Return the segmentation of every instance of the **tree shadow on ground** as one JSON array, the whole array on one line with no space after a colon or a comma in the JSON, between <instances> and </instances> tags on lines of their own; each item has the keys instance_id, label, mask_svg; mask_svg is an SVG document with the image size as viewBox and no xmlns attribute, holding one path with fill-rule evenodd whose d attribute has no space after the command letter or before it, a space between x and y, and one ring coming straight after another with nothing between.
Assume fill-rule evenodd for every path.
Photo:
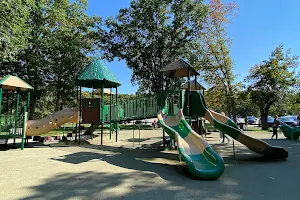
<instances>
[{"instance_id":1,"label":"tree shadow on ground","mask_svg":"<svg viewBox=\"0 0 300 200\"><path fill-rule=\"evenodd\" d=\"M135 149L128 149L120 147L90 145L86 145L85 148L88 149L92 148L95 149L100 150L105 153L84 151L82 152L77 152L61 157L51 158L55 160L74 164L78 164L92 160L99 160L104 161L113 165L128 169L153 172L157 174L165 180L175 182L182 179L180 176L184 176L190 179L195 179L189 172L184 162L179 163L179 158L177 150L165 151L161 151L162 147L161 141L150 145L144 145ZM215 144L213 147L215 151L222 155L225 162L229 167L234 164L244 165L264 163L269 164L276 162L282 162L285 160L273 160L252 152L246 148L238 147L235 150L235 158L232 153L232 146L227 144L228 145Z\"/></svg>"},{"instance_id":2,"label":"tree shadow on ground","mask_svg":"<svg viewBox=\"0 0 300 200\"><path fill-rule=\"evenodd\" d=\"M124 168L142 171L146 171L153 172L157 173L161 177L166 180L173 181L177 181L179 175L184 175L192 178L183 162L179 163L179 159L178 154L171 153L165 152L164 153L160 151L161 147L161 143L159 142L151 145L145 145L139 148L133 149L127 149L118 147L104 146L93 146L92 148L100 150L105 153L84 151L80 152L76 152L65 156L52 158L54 160L60 161L73 164L78 164L86 162L93 160L101 160L111 164L117 166ZM91 148L91 146L86 146L87 149ZM165 161L169 163L170 164L166 164ZM164 159L164 162L160 161Z\"/></svg>"},{"instance_id":3,"label":"tree shadow on ground","mask_svg":"<svg viewBox=\"0 0 300 200\"><path fill-rule=\"evenodd\" d=\"M0 151L8 151L8 150L21 148L21 145L18 145L14 144L16 145L10 144L0 144Z\"/></svg>"},{"instance_id":4,"label":"tree shadow on ground","mask_svg":"<svg viewBox=\"0 0 300 200\"><path fill-rule=\"evenodd\" d=\"M11 143L5 144L0 144L0 151L6 151L10 150L17 149L21 150L21 143L17 142L15 144ZM49 147L49 144L48 144L41 142L30 142L27 144L25 144L25 149L28 148L36 148L45 147Z\"/></svg>"},{"instance_id":5,"label":"tree shadow on ground","mask_svg":"<svg viewBox=\"0 0 300 200\"><path fill-rule=\"evenodd\" d=\"M151 173L102 173L89 171L82 173L63 173L44 180L42 184L28 188L29 190L34 192L29 196L22 200L37 199L45 199L49 200L64 199L102 199L106 200L115 199L165 199L200 199L218 199L222 195L218 191L221 187L226 187L226 184L220 182L216 184L212 182L205 182L208 184L194 184L198 182L192 184L188 184L188 187L181 184L171 184L167 182L159 180L155 174ZM229 195L237 197L242 197L239 195L234 188L225 195ZM217 187L211 187L213 183Z\"/></svg>"},{"instance_id":6,"label":"tree shadow on ground","mask_svg":"<svg viewBox=\"0 0 300 200\"><path fill-rule=\"evenodd\" d=\"M151 139L151 140L156 139L161 139L162 141L162 137L158 137L144 138L138 138L138 136L136 137L127 139L124 141L130 142L134 142L132 141L136 142L140 142L138 141L142 142L147 141Z\"/></svg>"},{"instance_id":7,"label":"tree shadow on ground","mask_svg":"<svg viewBox=\"0 0 300 200\"><path fill-rule=\"evenodd\" d=\"M270 160L245 148L238 146L236 148L236 158L233 157L231 144L218 144L212 145L215 150L223 156L226 164L225 172L219 179L210 181L200 181L193 178L188 171L184 163L178 164L178 156L175 149L167 152L161 150L161 142L150 145L146 145L138 149L126 149L118 147L90 145L83 146L81 152L76 152L51 159L80 166L80 164L91 161L96 162L106 162L112 165L133 170L132 172L97 172L71 173L59 174L53 177L46 179L43 184L28 188L34 192L31 196L21 199L67 199L71 198L88 199L201 199L206 200L213 199L293 199L298 191L298 187L290 187L299 181L294 177L298 167L295 166L296 159L295 152L299 151L299 146L295 147L292 152L292 159L286 162ZM284 147L289 147L296 144L290 141L282 141ZM289 190L289 196L286 196L282 191ZM290 184L281 184L288 179ZM160 162L160 159L168 160L169 162ZM269 141L274 145L279 141ZM263 183L267 187L261 187ZM280 188L280 190L274 190L274 188Z\"/></svg>"}]
</instances>

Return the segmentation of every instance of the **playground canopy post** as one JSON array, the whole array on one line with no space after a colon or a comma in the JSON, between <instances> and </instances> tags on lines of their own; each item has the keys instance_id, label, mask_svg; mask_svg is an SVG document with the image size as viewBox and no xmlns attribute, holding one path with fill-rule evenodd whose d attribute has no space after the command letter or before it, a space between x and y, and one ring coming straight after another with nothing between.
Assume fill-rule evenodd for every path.
<instances>
[{"instance_id":1,"label":"playground canopy post","mask_svg":"<svg viewBox=\"0 0 300 200\"><path fill-rule=\"evenodd\" d=\"M21 138L21 148L23 151L25 144L26 129L27 113L27 108L30 104L30 91L33 87L18 77L10 75L6 75L6 76L0 79L0 139L5 139L6 141L11 138L14 139L15 144L15 138ZM23 92L27 93L26 104L22 107L21 101L22 101L20 94ZM5 96L6 100L5 106L6 106L5 110L5 114L2 114L3 107L2 105L3 97L3 93L4 89L6 94ZM10 96L8 91L12 91L12 95L11 106L9 106L9 98ZM15 112L13 116L13 108L15 108ZM17 92L16 96L14 94L16 90ZM9 107L11 109L9 113L9 111ZM18 111L21 110L21 112ZM15 100L14 97L15 96Z\"/></svg>"},{"instance_id":2,"label":"playground canopy post","mask_svg":"<svg viewBox=\"0 0 300 200\"><path fill-rule=\"evenodd\" d=\"M169 64L161 70L161 89L162 93L161 108L162 108L165 102L163 102L164 90L168 90L170 88L164 88L164 76L165 76L170 79L178 78L187 77L187 85L188 85L186 98L187 96L187 103L188 111L187 116L189 116L189 122L191 125L191 113L190 92L191 88L190 81L190 76L196 75L194 76L201 75L194 69L192 65L183 59L181 58L180 58L176 60ZM165 135L163 130L163 141L165 141ZM165 144L164 147L165 149Z\"/></svg>"},{"instance_id":3,"label":"playground canopy post","mask_svg":"<svg viewBox=\"0 0 300 200\"><path fill-rule=\"evenodd\" d=\"M116 104L114 112L118 114L117 109L118 111L117 100L117 89L121 84L117 78L115 76L106 66L103 61L99 60L94 60L84 68L81 72L76 78L75 82L76 86L81 86L80 87L99 89L101 88L101 105L98 109L100 113L101 111L99 122L101 125L101 145L103 145L103 126L105 122L104 117L104 89L107 88L116 88ZM81 89L80 91L80 98L79 100L80 104L79 108L80 116L82 116L82 108L81 101L82 103L81 93ZM117 127L116 129L116 141L117 139ZM118 117L116 121L117 124L118 122ZM110 119L109 124L111 124L111 120ZM97 106L95 105L89 105L92 106ZM80 132L79 134L79 139L80 137ZM84 119L80 119L80 121L82 120ZM80 131L80 126L79 129Z\"/></svg>"}]
</instances>

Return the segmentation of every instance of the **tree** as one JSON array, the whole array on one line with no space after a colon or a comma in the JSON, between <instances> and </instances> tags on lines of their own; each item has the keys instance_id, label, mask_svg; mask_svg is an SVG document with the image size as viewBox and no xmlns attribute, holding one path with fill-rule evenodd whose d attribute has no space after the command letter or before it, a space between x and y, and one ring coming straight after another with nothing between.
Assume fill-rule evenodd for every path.
<instances>
[{"instance_id":1,"label":"tree","mask_svg":"<svg viewBox=\"0 0 300 200\"><path fill-rule=\"evenodd\" d=\"M281 95L279 97L278 101L273 104L270 108L269 113L269 115L276 115L276 114L280 116L285 115L298 115L298 114L300 111L300 93L293 88L286 91L283 91Z\"/></svg>"},{"instance_id":2,"label":"tree","mask_svg":"<svg viewBox=\"0 0 300 200\"><path fill-rule=\"evenodd\" d=\"M40 0L28 7L29 14L26 23L29 30L28 44L24 49L19 49L14 62L9 62L3 63L4 68L0 75L9 73L20 77L35 88L31 93L30 115L29 119L35 119L35 113L43 115L44 112L36 111L36 107L42 104L53 105L44 110L57 110L66 106L71 107L75 105L75 88L74 79L77 73L90 61L90 57L92 57L99 48L97 43L99 34L101 34L101 19L95 16L89 17L85 12L87 8L87 2L84 0L76 0L71 3L67 0Z\"/></svg>"},{"instance_id":3,"label":"tree","mask_svg":"<svg viewBox=\"0 0 300 200\"><path fill-rule=\"evenodd\" d=\"M32 6L28 7L29 14L26 22L29 30L28 45L23 49L19 49L18 53L15 57L16 62L12 63L6 63L6 68L7 70L3 73L9 73L15 75L17 75L35 88L31 91L30 106L29 111L30 113L29 118L31 119L35 118L35 109L38 101L46 90L48 85L49 75L49 66L46 61L45 57L46 53L46 44L44 39L45 35L45 26L47 23L47 19L51 18L47 14L47 8L49 7L44 5L47 4L43 1L36 1Z\"/></svg>"},{"instance_id":4,"label":"tree","mask_svg":"<svg viewBox=\"0 0 300 200\"><path fill-rule=\"evenodd\" d=\"M33 0L0 0L0 67L2 62L10 62L15 61L15 56L19 51L27 46L28 34L29 29L26 24L29 14L29 7L33 5Z\"/></svg>"},{"instance_id":5,"label":"tree","mask_svg":"<svg viewBox=\"0 0 300 200\"><path fill-rule=\"evenodd\" d=\"M209 108L218 112L224 112L226 110L225 99L224 95L223 94L223 90L222 92L221 87L215 86L213 86L205 92L205 98Z\"/></svg>"},{"instance_id":6,"label":"tree","mask_svg":"<svg viewBox=\"0 0 300 200\"><path fill-rule=\"evenodd\" d=\"M295 74L295 69L298 65L298 56L291 56L290 49L284 54L284 48L282 44L281 44L272 52L268 60L264 60L263 62L256 65L250 69L250 75L246 79L250 84L248 88L249 92L250 92L252 101L258 106L261 114L262 129L268 129L267 121L267 117L269 113L270 107L275 103L279 101L281 95L296 83Z\"/></svg>"},{"instance_id":7,"label":"tree","mask_svg":"<svg viewBox=\"0 0 300 200\"><path fill-rule=\"evenodd\" d=\"M236 85L234 82L235 77L232 71L233 67L233 62L230 56L230 52L231 40L227 33L227 27L228 25L236 14L237 7L236 2L222 3L218 0L210 0L209 7L209 14L208 14L202 30L200 40L193 44L194 51L192 51L189 56L189 60L197 67L197 69L204 73L202 75L206 83L214 87L220 87L218 95L219 97L221 92L225 98L226 113L233 114L235 120L236 108L236 101L234 92ZM216 93L211 93L213 99L218 97L212 95Z\"/></svg>"},{"instance_id":8,"label":"tree","mask_svg":"<svg viewBox=\"0 0 300 200\"><path fill-rule=\"evenodd\" d=\"M96 37L101 25L101 18L96 16L90 17L85 13L87 6L86 2L82 1L76 1L70 5L68 1L62 1L59 3L55 1L54 5L49 12L51 14L56 15L53 19L53 24L54 24L48 34L47 41L49 45L48 55L49 59L51 79L50 82L50 87L53 87L55 94L55 110L60 110L66 105L74 99L76 91L74 83L74 80L78 72L92 60L86 54L94 54L98 47L96 40L99 40Z\"/></svg>"},{"instance_id":9,"label":"tree","mask_svg":"<svg viewBox=\"0 0 300 200\"><path fill-rule=\"evenodd\" d=\"M103 40L105 52L104 58L111 60L115 57L126 60L127 65L133 72L131 82L146 85L150 93L158 93L160 87L160 70L167 65L180 57L184 57L191 49L189 44L199 38L202 25L207 13L207 8L202 2L202 0L133 0L129 8L121 9L116 17L108 19L106 23L109 30Z\"/></svg>"},{"instance_id":10,"label":"tree","mask_svg":"<svg viewBox=\"0 0 300 200\"><path fill-rule=\"evenodd\" d=\"M257 105L252 102L250 94L247 90L240 90L235 93L236 97L236 113L243 117L250 116L258 116L259 114L259 110Z\"/></svg>"}]
</instances>

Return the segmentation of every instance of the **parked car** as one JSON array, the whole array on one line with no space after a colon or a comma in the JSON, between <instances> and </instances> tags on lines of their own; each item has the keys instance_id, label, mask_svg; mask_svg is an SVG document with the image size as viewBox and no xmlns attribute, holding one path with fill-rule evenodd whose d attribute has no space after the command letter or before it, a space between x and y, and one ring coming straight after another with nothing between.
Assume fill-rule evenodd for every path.
<instances>
[{"instance_id":1,"label":"parked car","mask_svg":"<svg viewBox=\"0 0 300 200\"><path fill-rule=\"evenodd\" d=\"M279 121L283 122L288 125L291 126L297 126L297 121L295 121L295 119L291 116L281 116L277 119L279 119Z\"/></svg>"},{"instance_id":2,"label":"parked car","mask_svg":"<svg viewBox=\"0 0 300 200\"><path fill-rule=\"evenodd\" d=\"M254 116L247 116L247 123L250 125L255 124L257 120L258 119Z\"/></svg>"},{"instance_id":3,"label":"parked car","mask_svg":"<svg viewBox=\"0 0 300 200\"><path fill-rule=\"evenodd\" d=\"M270 116L269 117L268 115L267 120L268 127L272 127L274 122L274 118ZM261 126L261 117L259 120L259 126Z\"/></svg>"}]
</instances>

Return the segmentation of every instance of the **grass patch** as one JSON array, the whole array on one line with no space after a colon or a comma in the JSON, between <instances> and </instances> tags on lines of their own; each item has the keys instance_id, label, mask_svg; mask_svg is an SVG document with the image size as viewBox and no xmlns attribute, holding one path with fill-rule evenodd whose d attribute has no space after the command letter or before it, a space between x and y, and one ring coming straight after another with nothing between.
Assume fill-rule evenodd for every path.
<instances>
[{"instance_id":1,"label":"grass patch","mask_svg":"<svg viewBox=\"0 0 300 200\"><path fill-rule=\"evenodd\" d=\"M130 130L134 129L136 130L140 128L140 131L141 130L150 130L157 129L159 128L154 128L150 125L140 125L140 126L139 128L139 125L135 125L135 124L133 125L120 125L120 129L123 130L121 129L126 130Z\"/></svg>"},{"instance_id":2,"label":"grass patch","mask_svg":"<svg viewBox=\"0 0 300 200\"><path fill-rule=\"evenodd\" d=\"M245 126L244 127L245 131L249 131L262 132L272 132L272 129L270 128L267 130L262 130L261 127L251 127L247 126L249 127Z\"/></svg>"}]
</instances>

